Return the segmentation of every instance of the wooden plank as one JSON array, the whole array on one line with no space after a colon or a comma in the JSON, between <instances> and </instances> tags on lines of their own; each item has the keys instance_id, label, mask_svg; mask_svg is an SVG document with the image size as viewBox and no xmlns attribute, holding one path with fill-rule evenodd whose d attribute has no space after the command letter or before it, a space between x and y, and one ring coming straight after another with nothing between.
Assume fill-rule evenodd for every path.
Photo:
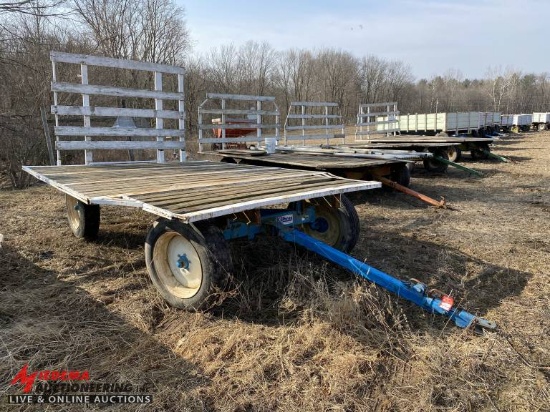
<instances>
[{"instance_id":1,"label":"wooden plank","mask_svg":"<svg viewBox=\"0 0 550 412\"><path fill-rule=\"evenodd\" d=\"M194 199L187 199L175 198L169 201L159 202L143 202L150 203L157 207L169 210L174 213L184 213L193 212L205 209L209 209L260 197L274 197L301 191L306 187L310 190L325 188L329 188L333 185L326 181L319 182L311 182L287 183L288 187L275 186L261 190L255 190L255 187L248 187L246 191L241 191L218 197L214 199L202 196L199 196Z\"/></svg>"},{"instance_id":2,"label":"wooden plank","mask_svg":"<svg viewBox=\"0 0 550 412\"><path fill-rule=\"evenodd\" d=\"M169 137L178 137L182 135L184 131L177 129L167 129L137 128L109 127L86 127L64 126L55 126L55 132L57 136L102 136L125 137L129 136L150 137L162 136Z\"/></svg>"},{"instance_id":3,"label":"wooden plank","mask_svg":"<svg viewBox=\"0 0 550 412\"><path fill-rule=\"evenodd\" d=\"M286 140L290 141L305 140L323 140L337 138L337 134L332 133L330 134L317 134L295 135L288 135L286 136Z\"/></svg>"},{"instance_id":4,"label":"wooden plank","mask_svg":"<svg viewBox=\"0 0 550 412\"><path fill-rule=\"evenodd\" d=\"M155 117L155 128L157 132L157 143L163 143L164 139L164 119L160 117ZM161 72L156 71L154 74L154 87L155 91L162 91L163 87L163 77ZM157 163L164 163L165 161L164 151L159 148L157 151ZM155 99L155 110L159 111L163 110L163 100L159 98ZM179 136L183 135L182 131Z\"/></svg>"},{"instance_id":5,"label":"wooden plank","mask_svg":"<svg viewBox=\"0 0 550 412\"><path fill-rule=\"evenodd\" d=\"M259 124L251 121L250 123L223 124L199 125L199 128L203 130L216 129L266 129L268 128L273 129L279 126L278 125L272 124Z\"/></svg>"},{"instance_id":6,"label":"wooden plank","mask_svg":"<svg viewBox=\"0 0 550 412\"><path fill-rule=\"evenodd\" d=\"M224 169L225 168L205 170L196 168L191 171L185 170L169 170L164 173L160 172L154 173L137 173L130 171L122 173L111 172L98 174L66 175L57 176L53 174L48 175L54 177L59 181L67 181L74 185L81 184L91 185L97 182L109 181L111 186L120 180L122 185L126 184L129 185L135 180L148 180L175 178L181 179L190 184L194 182L200 182L204 180L219 181L225 179L239 178L243 180L249 180L260 179L266 176L277 176L279 175L290 176L301 173L298 171L294 171L273 167L267 167L259 173L257 166L249 165L239 165L238 170ZM142 185L142 181L135 184Z\"/></svg>"},{"instance_id":7,"label":"wooden plank","mask_svg":"<svg viewBox=\"0 0 550 412\"><path fill-rule=\"evenodd\" d=\"M58 62L80 64L84 64L124 69L146 71L159 71L164 73L177 74L185 74L185 68L164 64L130 60L125 60L113 58L60 52L56 51L50 51L50 57L51 61Z\"/></svg>"},{"instance_id":8,"label":"wooden plank","mask_svg":"<svg viewBox=\"0 0 550 412\"><path fill-rule=\"evenodd\" d=\"M231 172L234 173L246 173L254 169L259 174L282 169L270 168L266 168L265 172L257 170L256 166L238 165L238 171L235 170L237 165L224 163L216 163L201 161L197 161L193 162L189 161L183 165L171 163L160 165L154 163L138 164L134 165L129 163L104 166L98 166L88 167L80 165L76 165L60 167L51 167L45 166L37 167L33 167L33 170L58 178L67 177L76 181L81 180L87 180L93 177L104 176L109 179L115 176L124 176L130 178L138 176L153 177L162 177L178 171L186 175L201 176L202 174L223 173ZM217 167L210 167L213 165Z\"/></svg>"},{"instance_id":9,"label":"wooden plank","mask_svg":"<svg viewBox=\"0 0 550 412\"><path fill-rule=\"evenodd\" d=\"M185 142L175 141L56 141L56 150L117 150L140 149L172 150L181 149L185 149Z\"/></svg>"},{"instance_id":10,"label":"wooden plank","mask_svg":"<svg viewBox=\"0 0 550 412\"><path fill-rule=\"evenodd\" d=\"M88 85L88 66L84 64L81 64L81 81L84 86ZM91 151L85 150L84 155L85 160L85 164L87 165L93 162L93 152ZM82 107L90 107L90 96L87 94L82 94ZM83 124L84 128L91 128L91 120L90 116L83 115ZM84 134L84 141L90 141L93 139L89 136ZM57 140L59 140L59 135L56 133ZM60 127L57 124L56 127Z\"/></svg>"},{"instance_id":11,"label":"wooden plank","mask_svg":"<svg viewBox=\"0 0 550 412\"><path fill-rule=\"evenodd\" d=\"M261 207L286 203L319 197L323 197L343 193L347 193L351 191L371 189L381 187L380 182L366 182L362 184L343 184L337 187L313 190L309 190L305 186L302 191L283 195L245 201L229 205L182 214L175 214L174 217L178 218L185 222L191 222L208 219ZM147 210L147 205L144 205L144 210Z\"/></svg>"},{"instance_id":12,"label":"wooden plank","mask_svg":"<svg viewBox=\"0 0 550 412\"><path fill-rule=\"evenodd\" d=\"M265 138L273 138L280 139L280 137L275 135L264 135L260 136L252 135L249 135L236 138L203 138L198 140L203 144L210 143L231 143L252 142L263 142Z\"/></svg>"},{"instance_id":13,"label":"wooden plank","mask_svg":"<svg viewBox=\"0 0 550 412\"><path fill-rule=\"evenodd\" d=\"M214 182L211 176L200 179L194 177L191 179L188 175L176 178L170 176L166 176L162 178L146 179L142 179L146 182L136 180L130 181L126 184L119 182L112 184L108 181L102 181L91 184L87 182L80 183L67 183L66 185L71 188L80 192L84 193L88 196L97 196L102 193L109 196L118 194L137 195L148 195L162 197L168 192L176 190L181 190L188 191L197 188L213 187L218 191L223 190L223 187L230 185L246 184L264 181L277 180L289 178L281 174L272 173L268 178L253 177L243 181L244 176L236 176L217 178Z\"/></svg>"},{"instance_id":14,"label":"wooden plank","mask_svg":"<svg viewBox=\"0 0 550 412\"><path fill-rule=\"evenodd\" d=\"M357 115L357 116L362 118L372 116L385 116L392 115L396 116L399 115L399 111L386 111L382 112L377 112L361 113ZM396 118L394 121L398 121Z\"/></svg>"},{"instance_id":15,"label":"wooden plank","mask_svg":"<svg viewBox=\"0 0 550 412\"><path fill-rule=\"evenodd\" d=\"M340 119L343 117L339 115L334 115L314 114L289 114L288 116L287 114L287 119L327 119L325 118L332 119Z\"/></svg>"},{"instance_id":16,"label":"wooden plank","mask_svg":"<svg viewBox=\"0 0 550 412\"><path fill-rule=\"evenodd\" d=\"M59 115L81 115L103 117L114 117L123 116L141 118L151 118L160 117L166 119L177 119L184 118L184 113L180 113L179 111L167 110L158 111L153 109L137 109L127 108L105 107L92 106L88 107L76 106L59 106L51 105L51 113Z\"/></svg>"},{"instance_id":17,"label":"wooden plank","mask_svg":"<svg viewBox=\"0 0 550 412\"><path fill-rule=\"evenodd\" d=\"M398 123L398 120L389 120L385 121L381 121L367 122L357 123L356 126L363 126L376 125L383 124ZM386 132L386 130L382 130L382 132Z\"/></svg>"},{"instance_id":18,"label":"wooden plank","mask_svg":"<svg viewBox=\"0 0 550 412\"><path fill-rule=\"evenodd\" d=\"M245 95L231 94L209 93L206 94L207 99L221 99L232 100L251 101L272 102L276 101L274 96L263 96Z\"/></svg>"},{"instance_id":19,"label":"wooden plank","mask_svg":"<svg viewBox=\"0 0 550 412\"><path fill-rule=\"evenodd\" d=\"M185 114L185 101L183 98L185 88L184 75L183 73L177 75L178 83L178 93L181 93L182 98L178 100L178 109L180 113ZM185 142L185 117L181 117L178 121L178 128L184 132L184 134L178 138L181 142ZM179 161L183 162L187 160L187 153L185 149L179 149Z\"/></svg>"},{"instance_id":20,"label":"wooden plank","mask_svg":"<svg viewBox=\"0 0 550 412\"><path fill-rule=\"evenodd\" d=\"M137 89L124 88L98 85L88 85L60 82L52 82L51 86L52 92L60 92L93 95L98 95L120 97L126 97L145 98L171 100L179 100L184 98L183 93L166 92Z\"/></svg>"},{"instance_id":21,"label":"wooden plank","mask_svg":"<svg viewBox=\"0 0 550 412\"><path fill-rule=\"evenodd\" d=\"M299 106L318 107L326 107L324 106L333 107L338 107L338 103L330 102L291 102L291 105L295 106Z\"/></svg>"},{"instance_id":22,"label":"wooden plank","mask_svg":"<svg viewBox=\"0 0 550 412\"><path fill-rule=\"evenodd\" d=\"M198 194L203 200L210 201L217 198L224 197L231 197L235 195L242 194L255 195L258 191L274 189L283 189L290 185L302 185L306 183L312 183L314 178L326 183L328 179L324 176L306 176L302 175L274 178L270 176L270 179L253 180L236 182L229 187L225 184L196 185L185 188L184 192L178 189L162 192L154 192L138 195L130 194L130 196L149 203L169 201L175 198L179 201L183 198L196 198Z\"/></svg>"},{"instance_id":23,"label":"wooden plank","mask_svg":"<svg viewBox=\"0 0 550 412\"><path fill-rule=\"evenodd\" d=\"M202 114L206 114L233 115L233 114L240 115L254 114L263 115L269 115L274 116L279 114L279 111L267 110L253 110L231 109L201 109L200 110Z\"/></svg>"},{"instance_id":24,"label":"wooden plank","mask_svg":"<svg viewBox=\"0 0 550 412\"><path fill-rule=\"evenodd\" d=\"M299 126L285 126L286 131L287 130L305 130L324 129L341 129L343 125L301 125Z\"/></svg>"},{"instance_id":25,"label":"wooden plank","mask_svg":"<svg viewBox=\"0 0 550 412\"><path fill-rule=\"evenodd\" d=\"M72 190L64 186L57 183L56 181L41 173L39 173L33 170L32 167L26 166L22 166L22 170L30 174L34 177L46 183L51 186L56 188L69 195L85 203L88 203L88 198L80 193Z\"/></svg>"}]
</instances>

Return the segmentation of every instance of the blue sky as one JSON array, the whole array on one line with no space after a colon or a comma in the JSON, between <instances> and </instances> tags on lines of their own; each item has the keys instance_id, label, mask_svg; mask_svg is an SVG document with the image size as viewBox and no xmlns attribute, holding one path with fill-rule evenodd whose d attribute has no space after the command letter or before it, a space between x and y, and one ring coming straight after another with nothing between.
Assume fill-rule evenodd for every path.
<instances>
[{"instance_id":1,"label":"blue sky","mask_svg":"<svg viewBox=\"0 0 550 412\"><path fill-rule=\"evenodd\" d=\"M274 0L270 1L222 0L176 0L185 8L187 24L194 44L194 52L201 53L219 45L233 43L237 46L249 40L266 41L278 50L293 48L317 49L327 47L345 50L359 57L372 54L385 59L400 60L410 65L416 78L428 78L451 69L459 69L465 77L484 77L489 67L509 67L526 72L550 72L550 0L356 0L327 0L305 1Z\"/></svg>"}]
</instances>

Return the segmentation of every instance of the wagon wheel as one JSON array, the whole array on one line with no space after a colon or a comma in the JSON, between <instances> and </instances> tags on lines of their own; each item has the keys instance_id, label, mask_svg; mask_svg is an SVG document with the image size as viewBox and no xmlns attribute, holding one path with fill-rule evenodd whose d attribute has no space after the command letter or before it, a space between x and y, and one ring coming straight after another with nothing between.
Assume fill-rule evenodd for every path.
<instances>
[{"instance_id":1,"label":"wagon wheel","mask_svg":"<svg viewBox=\"0 0 550 412\"><path fill-rule=\"evenodd\" d=\"M150 278L159 292L168 303L175 307L185 309L204 309L215 303L224 287L232 268L232 263L229 247L221 231L215 226L202 223L196 225L196 229L179 221L160 218L154 222L146 238L145 247L146 264Z\"/></svg>"},{"instance_id":2,"label":"wagon wheel","mask_svg":"<svg viewBox=\"0 0 550 412\"><path fill-rule=\"evenodd\" d=\"M485 160L489 158L490 148L486 145L482 145L484 146L477 147L471 150L471 155L472 159L477 160Z\"/></svg>"},{"instance_id":3,"label":"wagon wheel","mask_svg":"<svg viewBox=\"0 0 550 412\"><path fill-rule=\"evenodd\" d=\"M428 171L432 173L443 173L447 170L448 166L446 163L441 162L434 158L427 158L423 160L424 168ZM448 160L447 150L439 149L434 152L434 156L437 156Z\"/></svg>"},{"instance_id":4,"label":"wagon wheel","mask_svg":"<svg viewBox=\"0 0 550 412\"><path fill-rule=\"evenodd\" d=\"M100 205L89 205L71 196L66 195L66 201L67 215L70 228L74 235L78 238L95 239L98 235L100 223Z\"/></svg>"},{"instance_id":5,"label":"wagon wheel","mask_svg":"<svg viewBox=\"0 0 550 412\"><path fill-rule=\"evenodd\" d=\"M346 253L350 252L355 246L359 238L360 227L359 218L352 202L346 196L342 195L339 207L335 207L328 202L325 198L313 199L302 201L303 208L313 206L315 210L316 221L297 227L310 236ZM295 201L289 205L289 209L295 209L297 205Z\"/></svg>"},{"instance_id":6,"label":"wagon wheel","mask_svg":"<svg viewBox=\"0 0 550 412\"><path fill-rule=\"evenodd\" d=\"M448 151L447 149L448 160L454 162L458 162L460 161L462 156L462 152L460 148L457 146L449 146Z\"/></svg>"},{"instance_id":7,"label":"wagon wheel","mask_svg":"<svg viewBox=\"0 0 550 412\"><path fill-rule=\"evenodd\" d=\"M391 171L390 179L395 182L405 187L409 187L410 183L410 177L411 179L410 170L408 166L407 168L407 164L403 164L399 165Z\"/></svg>"}]
</instances>

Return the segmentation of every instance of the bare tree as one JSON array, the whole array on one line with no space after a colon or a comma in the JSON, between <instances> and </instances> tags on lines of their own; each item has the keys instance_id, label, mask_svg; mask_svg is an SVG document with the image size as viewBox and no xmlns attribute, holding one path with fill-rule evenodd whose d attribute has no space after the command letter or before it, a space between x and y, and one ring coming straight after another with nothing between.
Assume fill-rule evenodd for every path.
<instances>
[{"instance_id":1,"label":"bare tree","mask_svg":"<svg viewBox=\"0 0 550 412\"><path fill-rule=\"evenodd\" d=\"M358 60L354 56L347 52L328 49L319 52L316 57L317 77L318 75L320 90L320 98L325 101L329 101L338 103L342 111L344 117L351 118L356 114L356 102L351 102L345 97L357 94L355 92L360 84Z\"/></svg>"},{"instance_id":2,"label":"bare tree","mask_svg":"<svg viewBox=\"0 0 550 412\"><path fill-rule=\"evenodd\" d=\"M274 68L274 59L275 53L271 46L265 42L260 44L252 41L248 41L239 49L238 56L238 67L241 80L241 87L249 93L256 95L262 95L266 93L272 80L272 72Z\"/></svg>"},{"instance_id":3,"label":"bare tree","mask_svg":"<svg viewBox=\"0 0 550 412\"><path fill-rule=\"evenodd\" d=\"M9 19L4 20L0 30L0 36L5 39L0 44L0 116L0 173L8 177L12 187L25 187L31 180L30 175L21 171L21 165L46 163L47 158L46 146L40 119L40 108L51 105L50 92L51 64L49 60L50 48L80 52L86 51L79 46L87 42L66 32L52 21L49 16L41 15L39 8L36 13L12 13Z\"/></svg>"},{"instance_id":4,"label":"bare tree","mask_svg":"<svg viewBox=\"0 0 550 412\"><path fill-rule=\"evenodd\" d=\"M238 59L236 47L232 44L212 49L207 59L208 61L208 68L213 86L217 92L226 93L237 92L238 77Z\"/></svg>"},{"instance_id":5,"label":"bare tree","mask_svg":"<svg viewBox=\"0 0 550 412\"><path fill-rule=\"evenodd\" d=\"M373 55L368 55L370 56L363 57L360 70L361 86L365 103L376 103L383 100L380 95L383 91L385 81L386 83L387 62Z\"/></svg>"},{"instance_id":6,"label":"bare tree","mask_svg":"<svg viewBox=\"0 0 550 412\"><path fill-rule=\"evenodd\" d=\"M0 1L0 14L5 13L16 13L29 15L52 16L62 14L58 8L66 2L66 0L21 0L19 1Z\"/></svg>"},{"instance_id":7,"label":"bare tree","mask_svg":"<svg viewBox=\"0 0 550 412\"><path fill-rule=\"evenodd\" d=\"M98 50L109 57L123 58L174 64L183 62L186 53L190 47L189 36L185 25L183 9L176 6L172 0L74 0L74 8L78 15L89 31L91 37L95 40Z\"/></svg>"},{"instance_id":8,"label":"bare tree","mask_svg":"<svg viewBox=\"0 0 550 412\"><path fill-rule=\"evenodd\" d=\"M171 0L143 0L143 11L141 15L142 41L140 45L141 51L139 58L146 61L159 62L170 64L181 64L190 47L189 34L185 24L184 15L184 11L181 7L177 7Z\"/></svg>"},{"instance_id":9,"label":"bare tree","mask_svg":"<svg viewBox=\"0 0 550 412\"><path fill-rule=\"evenodd\" d=\"M490 67L487 71L487 91L492 101L492 109L495 111L500 111L503 104L503 100L509 97L517 83L518 75L510 66L503 71L501 67L496 67L494 68Z\"/></svg>"}]
</instances>

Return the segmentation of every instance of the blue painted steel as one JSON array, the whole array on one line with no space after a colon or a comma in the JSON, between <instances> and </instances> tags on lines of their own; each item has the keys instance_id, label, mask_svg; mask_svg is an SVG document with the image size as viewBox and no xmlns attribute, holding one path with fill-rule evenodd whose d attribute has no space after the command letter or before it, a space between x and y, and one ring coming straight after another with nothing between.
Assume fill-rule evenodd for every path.
<instances>
[{"instance_id":1,"label":"blue painted steel","mask_svg":"<svg viewBox=\"0 0 550 412\"><path fill-rule=\"evenodd\" d=\"M266 232L266 228L287 227L292 227L307 224L312 224L316 221L315 208L311 207L302 208L301 202L297 202L296 209L263 209L259 210L261 223L259 224L250 221L246 222L239 220L234 220L228 219L226 226L223 231L224 239L229 240L240 238L247 238L251 240L258 234Z\"/></svg>"},{"instance_id":2,"label":"blue painted steel","mask_svg":"<svg viewBox=\"0 0 550 412\"><path fill-rule=\"evenodd\" d=\"M423 308L430 313L436 313L449 317L458 327L466 328L473 324L489 329L497 328L495 324L482 318L479 318L459 308L452 307L448 310L442 307L442 300L438 298L428 296L426 292L426 285L419 283L405 282L395 278L375 268L321 242L295 229L279 227L280 233L284 240L295 243L304 247L364 278L390 291L398 296L408 300Z\"/></svg>"},{"instance_id":3,"label":"blue painted steel","mask_svg":"<svg viewBox=\"0 0 550 412\"><path fill-rule=\"evenodd\" d=\"M186 270L188 270L190 265L190 262L186 254L181 254L183 255L178 255L177 266L177 267L181 269L182 268Z\"/></svg>"},{"instance_id":4,"label":"blue painted steel","mask_svg":"<svg viewBox=\"0 0 550 412\"><path fill-rule=\"evenodd\" d=\"M262 226L251 223L247 223L239 221L233 221L229 222L223 232L224 238L228 240L246 237L251 240L258 234L262 232Z\"/></svg>"}]
</instances>

